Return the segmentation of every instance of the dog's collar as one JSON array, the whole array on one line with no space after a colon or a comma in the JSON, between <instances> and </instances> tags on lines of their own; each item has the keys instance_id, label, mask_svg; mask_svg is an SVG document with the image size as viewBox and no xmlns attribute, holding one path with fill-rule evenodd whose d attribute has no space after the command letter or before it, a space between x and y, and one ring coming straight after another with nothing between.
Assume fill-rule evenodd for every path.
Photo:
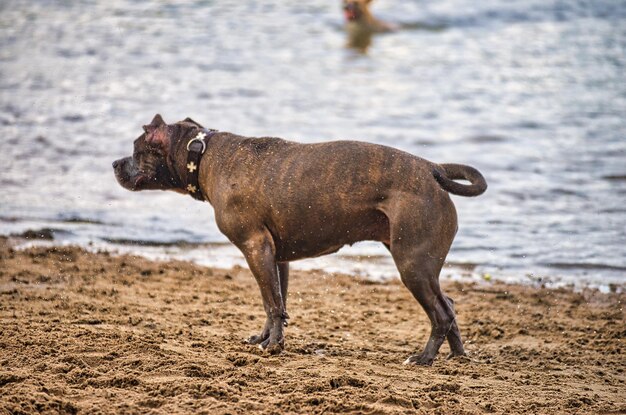
<instances>
[{"instance_id":1,"label":"dog's collar","mask_svg":"<svg viewBox=\"0 0 626 415\"><path fill-rule=\"evenodd\" d=\"M205 201L207 200L200 187L199 182L199 169L202 156L206 150L209 140L218 131L213 129L203 129L187 142L186 147L188 151L187 159L187 163L185 167L186 177L186 185L184 188L192 197L198 200Z\"/></svg>"}]
</instances>

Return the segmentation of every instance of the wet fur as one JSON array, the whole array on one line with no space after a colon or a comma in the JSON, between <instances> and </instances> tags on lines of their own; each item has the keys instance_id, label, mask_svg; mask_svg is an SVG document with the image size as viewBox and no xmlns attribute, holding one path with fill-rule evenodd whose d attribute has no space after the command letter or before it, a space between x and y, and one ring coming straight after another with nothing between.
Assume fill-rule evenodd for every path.
<instances>
[{"instance_id":1,"label":"wet fur","mask_svg":"<svg viewBox=\"0 0 626 415\"><path fill-rule=\"evenodd\" d=\"M456 211L446 189L472 197L486 190L486 183L477 170L461 165L440 165L390 147L354 141L338 141L314 144L302 144L277 138L252 138L221 132L213 136L201 161L199 172L200 186L215 210L215 219L221 232L241 250L261 289L267 320L260 334L250 338L250 343L258 344L276 354L284 347L284 328L288 318L286 308L289 261L329 254L345 245L365 240L380 241L389 249L403 282L426 312L432 324L431 335L423 352L408 359L408 363L428 365L432 363L443 341L447 339L453 355L464 355L464 350L454 312L453 301L441 292L438 277L457 230ZM192 119L174 124L157 126L168 133L166 140L152 140L149 130L135 141L134 156L113 162L116 176L121 185L130 190L144 190L134 184L135 178L131 172L149 177L147 189L159 188L185 192L171 184L184 168L186 157L185 145L199 127ZM167 174L144 171L147 166L170 166ZM451 178L471 180L471 186L454 183ZM142 159L158 155L161 160L146 162Z\"/></svg>"}]
</instances>

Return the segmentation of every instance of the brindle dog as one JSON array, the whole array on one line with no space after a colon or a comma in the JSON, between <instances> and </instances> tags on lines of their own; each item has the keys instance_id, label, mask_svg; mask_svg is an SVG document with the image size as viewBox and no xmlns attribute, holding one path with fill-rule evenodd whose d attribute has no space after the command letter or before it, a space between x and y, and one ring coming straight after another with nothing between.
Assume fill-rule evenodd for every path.
<instances>
[{"instance_id":1,"label":"brindle dog","mask_svg":"<svg viewBox=\"0 0 626 415\"><path fill-rule=\"evenodd\" d=\"M390 147L354 141L337 141L313 144L303 144L276 138L248 138L225 132L212 134L199 164L198 177L200 190L205 198L214 207L217 226L242 252L260 288L267 319L260 334L250 338L248 343L257 344L272 353L279 353L284 347L283 329L288 319L286 308L289 262L336 252L344 245L366 240L380 241L388 248L399 271L401 280L424 309L431 322L431 334L423 353L409 357L405 363L431 365L444 339L448 341L453 356L464 355L464 350L451 299L442 293L438 277L457 230L457 214L448 192L463 196L478 196L486 190L487 185L482 175L472 167L455 164L437 164ZM185 181L189 142L204 129L190 118L169 125L157 114L143 134L135 140L133 156L114 161L113 165L117 179L124 188L135 191L149 189L171 190L188 194ZM456 183L455 179L465 179L472 184Z\"/></svg>"}]
</instances>

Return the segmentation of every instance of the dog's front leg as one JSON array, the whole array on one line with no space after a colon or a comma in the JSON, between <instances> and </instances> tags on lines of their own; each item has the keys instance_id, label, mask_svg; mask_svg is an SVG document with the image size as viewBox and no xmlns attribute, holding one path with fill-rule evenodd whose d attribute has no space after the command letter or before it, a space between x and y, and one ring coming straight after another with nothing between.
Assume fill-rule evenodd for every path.
<instances>
[{"instance_id":1,"label":"dog's front leg","mask_svg":"<svg viewBox=\"0 0 626 415\"><path fill-rule=\"evenodd\" d=\"M274 244L269 232L263 230L251 235L240 247L258 284L262 295L267 318L265 327L260 336L254 336L249 340L253 343L259 344L273 354L280 353L284 347L283 326L288 318L285 309L277 267Z\"/></svg>"},{"instance_id":2,"label":"dog's front leg","mask_svg":"<svg viewBox=\"0 0 626 415\"><path fill-rule=\"evenodd\" d=\"M267 302L265 301L265 297L263 297L263 303L265 311L267 316L265 324L260 334L256 335L252 335L252 336L248 338L247 343L254 345L261 344L269 338L272 325L272 320L270 316L270 311Z\"/></svg>"},{"instance_id":3,"label":"dog's front leg","mask_svg":"<svg viewBox=\"0 0 626 415\"><path fill-rule=\"evenodd\" d=\"M290 318L286 312L287 294L289 271L289 262L279 262L277 266L280 283L280 290L285 312L286 319ZM270 312L267 301L266 302L264 297L263 301L266 314L268 316L263 329L259 335L254 335L247 339L247 343L256 345L262 343L269 338L272 325L272 318L270 317ZM284 326L287 326L287 320L284 320Z\"/></svg>"},{"instance_id":4,"label":"dog's front leg","mask_svg":"<svg viewBox=\"0 0 626 415\"><path fill-rule=\"evenodd\" d=\"M280 289L284 307L286 313L287 295L288 284L289 274L289 262L278 262L278 271L280 282Z\"/></svg>"}]
</instances>

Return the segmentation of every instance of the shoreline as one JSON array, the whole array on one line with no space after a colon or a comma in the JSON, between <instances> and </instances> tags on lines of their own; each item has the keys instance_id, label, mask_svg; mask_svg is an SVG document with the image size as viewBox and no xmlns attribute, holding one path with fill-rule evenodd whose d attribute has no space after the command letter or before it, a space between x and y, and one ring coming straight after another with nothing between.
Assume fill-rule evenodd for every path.
<instances>
[{"instance_id":1,"label":"shoreline","mask_svg":"<svg viewBox=\"0 0 626 415\"><path fill-rule=\"evenodd\" d=\"M445 343L432 367L403 366L401 362L424 346L430 327L425 314L399 281L375 282L347 275L295 270L290 279L288 310L291 317L286 332L286 351L273 357L241 341L262 328L264 315L256 283L247 268L215 269L180 261L151 261L138 256L93 252L71 246L39 247L14 250L5 238L0 238L0 341L3 351L0 363L0 413L52 411L63 413L105 412L156 413L328 413L345 412L368 413L626 413L624 353L624 293L604 294L596 290L549 289L496 282L472 283L441 281L445 293L455 299L459 325L470 359L445 359L448 349Z\"/></svg>"},{"instance_id":2,"label":"shoreline","mask_svg":"<svg viewBox=\"0 0 626 415\"><path fill-rule=\"evenodd\" d=\"M229 242L193 242L183 241L165 242L126 240L88 241L76 241L57 238L53 229L43 228L0 236L19 249L28 249L34 247L76 247L93 252L105 251L117 255L138 255L152 261L186 261L209 268L228 269L235 267L247 267L245 260L239 251ZM508 284L555 289L563 288L575 291L596 289L604 293L626 292L626 282L621 278L609 278L601 283L595 278L590 280L581 275L567 276L554 274L537 274L527 271L523 278L517 273L508 274L497 270L492 271L476 263L450 260L445 262L440 277L442 281L458 281L463 283L486 282L499 282ZM293 262L290 269L304 271L316 271L347 274L377 282L383 282L400 279L390 255L375 249L373 246L358 246L358 251L351 247L335 254Z\"/></svg>"}]
</instances>

